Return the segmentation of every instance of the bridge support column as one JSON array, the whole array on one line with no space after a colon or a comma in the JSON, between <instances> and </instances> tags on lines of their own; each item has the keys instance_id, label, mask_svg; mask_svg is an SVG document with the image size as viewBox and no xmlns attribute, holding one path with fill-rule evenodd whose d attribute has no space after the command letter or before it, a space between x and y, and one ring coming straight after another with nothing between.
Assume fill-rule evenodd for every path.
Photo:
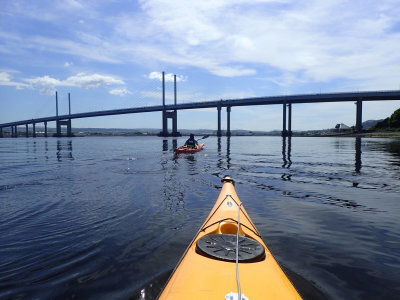
<instances>
[{"instance_id":1,"label":"bridge support column","mask_svg":"<svg viewBox=\"0 0 400 300\"><path fill-rule=\"evenodd\" d=\"M288 105L288 135L291 136L292 136L292 106L290 102Z\"/></svg>"},{"instance_id":2,"label":"bridge support column","mask_svg":"<svg viewBox=\"0 0 400 300\"><path fill-rule=\"evenodd\" d=\"M284 103L283 106L283 126L281 134L284 137L293 135L292 134L292 120L291 122L292 116L292 108L290 103L288 104ZM286 125L288 125L288 130L286 126ZM288 117L287 115L288 113Z\"/></svg>"},{"instance_id":3,"label":"bridge support column","mask_svg":"<svg viewBox=\"0 0 400 300\"><path fill-rule=\"evenodd\" d=\"M168 119L166 115L167 113L167 111L163 110L162 113L162 129L161 136L165 137L168 136Z\"/></svg>"},{"instance_id":4,"label":"bridge support column","mask_svg":"<svg viewBox=\"0 0 400 300\"><path fill-rule=\"evenodd\" d=\"M229 105L227 108L227 129L226 136L230 137L231 136L230 123L230 118L231 108Z\"/></svg>"},{"instance_id":5,"label":"bridge support column","mask_svg":"<svg viewBox=\"0 0 400 300\"><path fill-rule=\"evenodd\" d=\"M45 137L49 136L47 134L47 121L45 121L44 124L44 131L45 129L44 133L44 137Z\"/></svg>"},{"instance_id":6,"label":"bridge support column","mask_svg":"<svg viewBox=\"0 0 400 300\"><path fill-rule=\"evenodd\" d=\"M356 132L360 133L361 131L362 133L362 101L361 99L356 102Z\"/></svg>"},{"instance_id":7,"label":"bridge support column","mask_svg":"<svg viewBox=\"0 0 400 300\"><path fill-rule=\"evenodd\" d=\"M67 137L72 137L72 131L71 120L70 118L67 122L66 120L67 126Z\"/></svg>"},{"instance_id":8,"label":"bridge support column","mask_svg":"<svg viewBox=\"0 0 400 300\"><path fill-rule=\"evenodd\" d=\"M28 124L25 124L26 134L27 139L29 136L28 128Z\"/></svg>"},{"instance_id":9,"label":"bridge support column","mask_svg":"<svg viewBox=\"0 0 400 300\"><path fill-rule=\"evenodd\" d=\"M173 124L173 128L172 135L174 136L178 136L179 132L177 130L177 110L174 110Z\"/></svg>"},{"instance_id":10,"label":"bridge support column","mask_svg":"<svg viewBox=\"0 0 400 300\"><path fill-rule=\"evenodd\" d=\"M286 103L284 103L283 106L283 125L281 134L283 137L287 136L286 123Z\"/></svg>"},{"instance_id":11,"label":"bridge support column","mask_svg":"<svg viewBox=\"0 0 400 300\"><path fill-rule=\"evenodd\" d=\"M32 126L32 137L36 138L36 123L33 123Z\"/></svg>"},{"instance_id":12,"label":"bridge support column","mask_svg":"<svg viewBox=\"0 0 400 300\"><path fill-rule=\"evenodd\" d=\"M15 136L13 137L17 138L18 137L18 133L17 126L16 124L14 130Z\"/></svg>"},{"instance_id":13,"label":"bridge support column","mask_svg":"<svg viewBox=\"0 0 400 300\"><path fill-rule=\"evenodd\" d=\"M0 128L0 138L1 138L5 137L3 135L3 128Z\"/></svg>"},{"instance_id":14,"label":"bridge support column","mask_svg":"<svg viewBox=\"0 0 400 300\"><path fill-rule=\"evenodd\" d=\"M220 137L221 137L222 133L221 135L221 106L217 106L218 116L218 125L217 136Z\"/></svg>"},{"instance_id":15,"label":"bridge support column","mask_svg":"<svg viewBox=\"0 0 400 300\"><path fill-rule=\"evenodd\" d=\"M178 132L177 127L177 110L172 111L168 111L164 110L163 109L162 116L163 122L162 120L163 126L162 130L159 135L160 136L166 137L169 136L181 136L180 132ZM172 119L172 132L173 133L169 134L168 129L168 118Z\"/></svg>"},{"instance_id":16,"label":"bridge support column","mask_svg":"<svg viewBox=\"0 0 400 300\"><path fill-rule=\"evenodd\" d=\"M56 135L57 137L61 137L62 136L61 131L61 126L67 126L67 137L71 137L73 136L72 133L71 119L67 119L69 120L58 120L56 121L57 125L57 131ZM47 127L46 128L47 130Z\"/></svg>"},{"instance_id":17,"label":"bridge support column","mask_svg":"<svg viewBox=\"0 0 400 300\"><path fill-rule=\"evenodd\" d=\"M56 123L56 137L60 137L61 135L61 127L60 120L57 120Z\"/></svg>"}]
</instances>

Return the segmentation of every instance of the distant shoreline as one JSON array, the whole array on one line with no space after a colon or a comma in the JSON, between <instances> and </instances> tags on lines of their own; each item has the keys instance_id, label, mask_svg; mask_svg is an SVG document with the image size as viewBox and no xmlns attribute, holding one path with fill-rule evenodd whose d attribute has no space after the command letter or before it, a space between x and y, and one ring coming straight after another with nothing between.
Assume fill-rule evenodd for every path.
<instances>
[{"instance_id":1,"label":"distant shoreline","mask_svg":"<svg viewBox=\"0 0 400 300\"><path fill-rule=\"evenodd\" d=\"M100 128L76 128L73 132L73 137L93 137L120 136L118 137L129 136L157 136L161 132L156 129L132 129ZM293 132L292 137L356 137L379 138L400 138L400 131L366 131L361 133L347 132L336 132L325 130L318 131L310 130L311 131ZM281 136L281 131L262 131L240 130L231 130L231 137L238 136ZM195 130L185 130L180 131L182 137L188 136L190 132L193 132L198 139L204 136L217 136L217 132L214 130L203 129ZM39 127L35 135L38 137L44 137L44 131ZM52 137L56 130L52 128L48 128L48 136ZM25 137L25 133L23 130L18 132L19 137ZM3 132L4 137L9 137L10 133ZM32 132L29 130L29 136L32 137ZM226 136L226 132L224 130L222 136ZM65 137L65 131L61 134Z\"/></svg>"},{"instance_id":2,"label":"distant shoreline","mask_svg":"<svg viewBox=\"0 0 400 300\"><path fill-rule=\"evenodd\" d=\"M353 133L341 134L331 135L329 136L340 137L359 137L378 138L400 138L400 131L377 131L375 132L371 132ZM321 136L323 135L319 135L317 136Z\"/></svg>"}]
</instances>

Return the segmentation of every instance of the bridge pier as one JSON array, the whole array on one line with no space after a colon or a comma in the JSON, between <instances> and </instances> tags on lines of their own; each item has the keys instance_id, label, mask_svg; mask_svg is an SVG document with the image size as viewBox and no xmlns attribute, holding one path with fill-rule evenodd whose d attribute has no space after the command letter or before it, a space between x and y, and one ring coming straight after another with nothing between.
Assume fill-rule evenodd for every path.
<instances>
[{"instance_id":1,"label":"bridge pier","mask_svg":"<svg viewBox=\"0 0 400 300\"><path fill-rule=\"evenodd\" d=\"M283 106L283 126L281 134L283 136L281 137L292 136L292 120L291 122L292 116L292 112L291 103L288 104L284 103ZM287 128L286 126L288 123L288 130L285 128ZM287 116L287 111L288 113L288 119Z\"/></svg>"},{"instance_id":2,"label":"bridge pier","mask_svg":"<svg viewBox=\"0 0 400 300\"><path fill-rule=\"evenodd\" d=\"M47 134L47 121L45 121L44 124L44 131L45 129L44 133L44 137L45 137L49 136Z\"/></svg>"},{"instance_id":3,"label":"bridge pier","mask_svg":"<svg viewBox=\"0 0 400 300\"><path fill-rule=\"evenodd\" d=\"M71 119L67 119L69 120L58 120L56 121L57 131L55 136L58 137L62 137L61 130L61 126L67 126L67 137L71 137L73 136L72 133ZM46 129L47 131L47 127L46 125Z\"/></svg>"},{"instance_id":4,"label":"bridge pier","mask_svg":"<svg viewBox=\"0 0 400 300\"><path fill-rule=\"evenodd\" d=\"M36 128L35 127L36 123L33 122L32 125L32 137L36 138Z\"/></svg>"},{"instance_id":5,"label":"bridge pier","mask_svg":"<svg viewBox=\"0 0 400 300\"><path fill-rule=\"evenodd\" d=\"M25 124L26 133L25 131L26 134L27 139L29 137L28 124Z\"/></svg>"},{"instance_id":6,"label":"bridge pier","mask_svg":"<svg viewBox=\"0 0 400 300\"><path fill-rule=\"evenodd\" d=\"M177 131L177 110L171 111L163 110L162 114L163 122L163 126L162 130L159 135L160 136L166 137L171 136L181 136L180 132ZM172 132L173 133L169 134L168 129L168 120L169 118L172 119Z\"/></svg>"},{"instance_id":7,"label":"bridge pier","mask_svg":"<svg viewBox=\"0 0 400 300\"><path fill-rule=\"evenodd\" d=\"M283 126L281 134L283 137L287 136L286 123L286 103L284 103L283 106Z\"/></svg>"},{"instance_id":8,"label":"bridge pier","mask_svg":"<svg viewBox=\"0 0 400 300\"><path fill-rule=\"evenodd\" d=\"M17 138L18 136L17 124L16 126L15 124L14 128L14 132L15 136L13 137Z\"/></svg>"},{"instance_id":9,"label":"bridge pier","mask_svg":"<svg viewBox=\"0 0 400 300\"><path fill-rule=\"evenodd\" d=\"M227 106L227 129L226 136L229 137L231 136L230 123L230 119L231 107L229 106Z\"/></svg>"},{"instance_id":10,"label":"bridge pier","mask_svg":"<svg viewBox=\"0 0 400 300\"><path fill-rule=\"evenodd\" d=\"M221 106L217 106L218 116L218 125L217 136L220 137L221 137L222 133L221 132Z\"/></svg>"},{"instance_id":11,"label":"bridge pier","mask_svg":"<svg viewBox=\"0 0 400 300\"><path fill-rule=\"evenodd\" d=\"M291 136L292 136L292 106L290 102L288 105L288 135Z\"/></svg>"},{"instance_id":12,"label":"bridge pier","mask_svg":"<svg viewBox=\"0 0 400 300\"><path fill-rule=\"evenodd\" d=\"M362 102L361 97L356 103L356 132L358 133L362 132Z\"/></svg>"},{"instance_id":13,"label":"bridge pier","mask_svg":"<svg viewBox=\"0 0 400 300\"><path fill-rule=\"evenodd\" d=\"M0 138L3 138L3 129L4 128L0 127Z\"/></svg>"}]
</instances>

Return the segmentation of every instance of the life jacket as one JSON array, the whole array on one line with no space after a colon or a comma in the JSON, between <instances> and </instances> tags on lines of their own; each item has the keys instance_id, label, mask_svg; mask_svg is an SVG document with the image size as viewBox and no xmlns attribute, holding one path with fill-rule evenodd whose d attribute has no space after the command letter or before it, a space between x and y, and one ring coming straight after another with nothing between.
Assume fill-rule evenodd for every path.
<instances>
[{"instance_id":1,"label":"life jacket","mask_svg":"<svg viewBox=\"0 0 400 300\"><path fill-rule=\"evenodd\" d=\"M195 139L188 139L185 144L186 144L187 147L192 148L196 148L197 142Z\"/></svg>"}]
</instances>

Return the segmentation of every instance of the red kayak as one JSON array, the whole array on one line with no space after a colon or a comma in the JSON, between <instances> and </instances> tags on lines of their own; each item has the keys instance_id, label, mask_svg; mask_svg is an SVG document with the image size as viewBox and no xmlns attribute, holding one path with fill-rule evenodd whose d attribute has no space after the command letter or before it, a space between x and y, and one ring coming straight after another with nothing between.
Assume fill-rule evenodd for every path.
<instances>
[{"instance_id":1,"label":"red kayak","mask_svg":"<svg viewBox=\"0 0 400 300\"><path fill-rule=\"evenodd\" d=\"M176 149L175 150L176 153L194 153L199 151L204 147L204 143L202 144L200 144L196 147L198 148L189 148L185 146L182 146Z\"/></svg>"}]
</instances>

